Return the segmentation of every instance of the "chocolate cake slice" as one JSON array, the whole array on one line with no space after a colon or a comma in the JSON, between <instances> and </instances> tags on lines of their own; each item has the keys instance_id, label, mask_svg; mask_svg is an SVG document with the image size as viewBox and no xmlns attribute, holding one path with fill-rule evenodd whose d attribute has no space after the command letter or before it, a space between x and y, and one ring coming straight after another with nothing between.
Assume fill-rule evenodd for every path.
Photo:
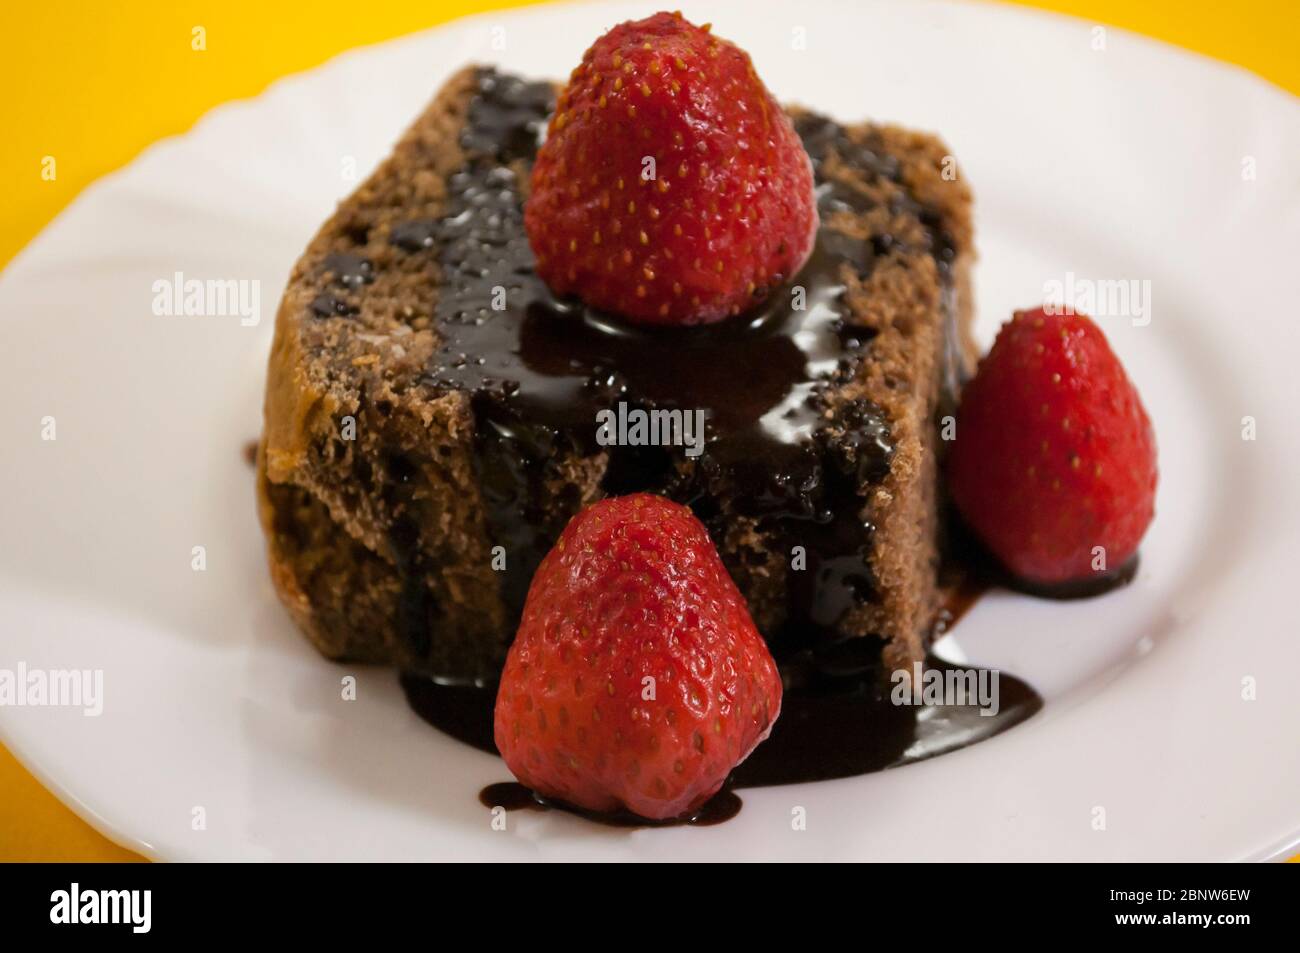
<instances>
[{"instance_id":1,"label":"chocolate cake slice","mask_svg":"<svg viewBox=\"0 0 1300 953\"><path fill-rule=\"evenodd\" d=\"M748 315L702 328L635 328L552 294L536 275L521 216L531 162L554 99L555 87L473 67L453 77L384 163L327 221L294 269L277 317L258 464L259 499L274 584L300 628L330 658L388 663L450 682L490 682L500 669L534 569L573 513L601 496L646 490L686 502L708 526L761 631L787 671L908 665L923 655L937 605L939 420L951 408L969 362L971 231L968 189L945 173L948 150L932 136L868 124L845 126L803 110L789 110L814 165L822 227L803 271ZM611 446L602 415L674 425L677 437L698 410L705 420L702 446L646 443L625 427Z\"/></svg>"}]
</instances>

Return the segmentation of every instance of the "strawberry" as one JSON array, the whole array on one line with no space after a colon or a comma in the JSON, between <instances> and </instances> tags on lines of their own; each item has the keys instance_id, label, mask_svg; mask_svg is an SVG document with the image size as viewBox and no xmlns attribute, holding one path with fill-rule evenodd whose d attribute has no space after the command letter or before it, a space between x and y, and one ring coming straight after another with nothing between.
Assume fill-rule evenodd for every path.
<instances>
[{"instance_id":1,"label":"strawberry","mask_svg":"<svg viewBox=\"0 0 1300 953\"><path fill-rule=\"evenodd\" d=\"M817 224L811 165L791 122L757 76L747 53L676 14L661 13L614 27L589 48L564 89L532 173L524 221L540 275L558 295L576 295L591 306L645 324L691 324L712 322L748 309L796 273L811 251Z\"/></svg>"},{"instance_id":2,"label":"strawberry","mask_svg":"<svg viewBox=\"0 0 1300 953\"><path fill-rule=\"evenodd\" d=\"M652 820L691 815L720 788L732 769L768 735L780 709L782 689L777 668L702 524L683 506L647 493L600 501L575 516L537 570L528 593L521 624L506 661L496 700L494 728L497 747L515 776L540 795L600 813L625 810Z\"/></svg>"},{"instance_id":3,"label":"strawberry","mask_svg":"<svg viewBox=\"0 0 1300 953\"><path fill-rule=\"evenodd\" d=\"M1117 570L1134 554L1153 516L1157 475L1155 442L1150 422L1137 393L1099 328L1088 317L1071 312L1052 314L1037 310L1018 312L1003 328L963 395L948 470L950 493L966 522L1007 569L1025 582L1049 585L1095 578L1095 572Z\"/></svg>"}]
</instances>

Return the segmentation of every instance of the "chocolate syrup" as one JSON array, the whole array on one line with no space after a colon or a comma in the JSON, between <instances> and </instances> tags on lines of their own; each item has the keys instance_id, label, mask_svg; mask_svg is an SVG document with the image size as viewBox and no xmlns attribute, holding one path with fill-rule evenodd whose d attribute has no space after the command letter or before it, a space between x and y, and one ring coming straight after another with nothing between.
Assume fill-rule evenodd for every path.
<instances>
[{"instance_id":1,"label":"chocolate syrup","mask_svg":"<svg viewBox=\"0 0 1300 953\"><path fill-rule=\"evenodd\" d=\"M310 306L313 315L319 318L336 317L351 317L359 314L359 308L330 293L321 293L314 298Z\"/></svg>"},{"instance_id":2,"label":"chocolate syrup","mask_svg":"<svg viewBox=\"0 0 1300 953\"><path fill-rule=\"evenodd\" d=\"M549 488L572 484L559 473L559 461L607 453L601 492L656 491L688 504L717 536L739 516L753 517L779 548L805 547L807 570L790 574L789 620L777 643L830 637L844 614L877 595L868 560L874 528L863 516L862 487L887 475L894 445L885 414L867 400L831 402L827 394L854 377L871 344L872 330L852 325L844 297L849 272L865 278L877 258L904 244L890 233L860 240L823 223L806 266L741 316L704 328L639 328L554 294L537 275L524 227L520 188L536 152L538 136L553 107L552 88L482 69L461 135L466 164L448 179L449 202L441 220L402 222L389 239L405 251L434 253L441 272L435 318L442 343L425 376L429 386L467 392L475 418L477 466L491 539L510 555L500 588L509 615L518 618L535 567L581 503L574 488L557 500ZM925 223L925 248L945 276L954 251L936 216L910 198L896 159L851 140L832 120L806 114L796 123L813 161L822 222L844 209L862 213L875 204L867 195L821 173L830 153L859 173L892 181L890 209ZM633 409L703 411L707 414L704 453L694 460L677 448L597 445L597 414L622 403Z\"/></svg>"},{"instance_id":3,"label":"chocolate syrup","mask_svg":"<svg viewBox=\"0 0 1300 953\"><path fill-rule=\"evenodd\" d=\"M1017 578L1005 573L1002 578L1007 587L1030 595L1057 600L1072 600L1090 598L1127 585L1135 578L1139 564L1139 557L1136 553L1116 569L1096 573L1086 578L1057 583L1040 583Z\"/></svg>"},{"instance_id":4,"label":"chocolate syrup","mask_svg":"<svg viewBox=\"0 0 1300 953\"><path fill-rule=\"evenodd\" d=\"M333 273L335 283L346 289L355 289L374 282L374 272L372 262L361 255L343 252L335 252L326 256L323 261L323 268Z\"/></svg>"},{"instance_id":5,"label":"chocolate syrup","mask_svg":"<svg viewBox=\"0 0 1300 953\"><path fill-rule=\"evenodd\" d=\"M726 786L693 814L682 818L658 821L646 819L625 811L606 813L588 811L540 797L519 782L498 782L487 786L480 792L479 801L487 808L501 807L508 811L557 809L576 814L588 820L607 826L630 828L680 826L709 826L724 822L738 814L742 806L742 800Z\"/></svg>"},{"instance_id":6,"label":"chocolate syrup","mask_svg":"<svg viewBox=\"0 0 1300 953\"><path fill-rule=\"evenodd\" d=\"M950 630L979 598L990 589L1000 587L1042 598L1065 601L1095 597L1128 585L1136 576L1140 560L1136 553L1117 568L1093 573L1090 577L1059 583L1042 583L1021 578L1008 571L974 535L953 509L949 508L945 522L946 535L944 558L939 577L939 588L946 593L945 602L935 621L933 633L935 639Z\"/></svg>"},{"instance_id":7,"label":"chocolate syrup","mask_svg":"<svg viewBox=\"0 0 1300 953\"><path fill-rule=\"evenodd\" d=\"M998 704L996 714L984 714L980 705L929 705L895 704L891 697L895 686L879 677L878 652L869 674L851 671L838 676L824 674L784 691L781 713L768 739L734 770L722 793L702 809L705 817L722 820L740 806L731 789L820 781L860 775L911 764L984 741L1026 720L1042 707L1042 699L1028 684L1004 672L998 673ZM419 716L438 729L480 750L496 754L492 721L496 687L445 686L417 676L403 675L400 681L409 704ZM510 809L567 806L539 800L521 785L491 785L480 797L484 804ZM968 671L932 656L924 663L927 670L942 673ZM595 818L621 825L650 823L635 817L599 815Z\"/></svg>"}]
</instances>

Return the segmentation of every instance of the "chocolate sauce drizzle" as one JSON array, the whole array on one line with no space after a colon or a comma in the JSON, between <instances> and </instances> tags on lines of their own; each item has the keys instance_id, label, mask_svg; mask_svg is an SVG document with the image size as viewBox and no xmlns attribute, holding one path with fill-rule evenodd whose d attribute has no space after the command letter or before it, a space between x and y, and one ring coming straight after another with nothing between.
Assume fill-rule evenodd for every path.
<instances>
[{"instance_id":1,"label":"chocolate sauce drizzle","mask_svg":"<svg viewBox=\"0 0 1300 953\"><path fill-rule=\"evenodd\" d=\"M355 289L374 282L373 263L359 254L344 252L335 252L326 256L322 263L324 269L333 273L335 283L346 289Z\"/></svg>"},{"instance_id":2,"label":"chocolate sauce drizzle","mask_svg":"<svg viewBox=\"0 0 1300 953\"><path fill-rule=\"evenodd\" d=\"M809 556L806 571L790 574L789 617L783 633L768 633L776 649L816 640L834 642L836 624L848 611L876 595L868 559L874 527L863 517L862 486L885 478L894 447L885 414L867 400L831 403L826 395L855 376L874 332L852 324L843 299L848 268L863 276L900 241L887 233L862 241L824 224L803 270L743 316L704 328L637 328L553 293L537 275L524 227L520 183L536 153L538 136L553 106L552 87L482 69L461 136L466 165L450 177L448 205L443 219L399 224L389 239L407 252L432 251L442 272L435 316L442 343L425 376L430 386L469 393L476 424L476 455L490 535L510 556L501 584L508 614L518 618L534 569L582 501L559 470L562 461L608 452L601 490L611 494L653 489L687 504L719 536L737 515L756 518L782 549L801 544ZM832 120L809 114L796 123L814 164L822 220L841 210L863 211L872 206L870 197L821 173L828 154L868 176L884 176L898 185L891 206L926 223L928 248L945 275L954 250L935 216L908 196L896 160L853 141ZM704 411L707 417L704 453L692 460L678 448L597 446L597 413L621 403L632 409ZM570 486L560 500L548 488Z\"/></svg>"},{"instance_id":3,"label":"chocolate sauce drizzle","mask_svg":"<svg viewBox=\"0 0 1300 953\"><path fill-rule=\"evenodd\" d=\"M893 686L881 679L875 666L868 677L852 670L839 675L822 674L817 682L786 691L772 734L733 772L724 788L687 823L715 823L733 815L741 806L733 790L851 777L911 764L984 741L1026 720L1042 707L1042 699L1028 684L1004 672L998 672L997 713L988 715L978 704L950 705L895 704L891 697ZM496 687L447 686L407 673L400 680L410 707L425 721L462 742L495 755L492 719ZM484 805L511 809L547 807L574 810L566 805L537 798L520 784L492 784L479 796ZM629 815L596 815L577 810L581 815L621 826L646 826L652 823ZM942 674L971 671L930 656L924 668Z\"/></svg>"},{"instance_id":4,"label":"chocolate sauce drizzle","mask_svg":"<svg viewBox=\"0 0 1300 953\"><path fill-rule=\"evenodd\" d=\"M627 812L603 813L588 811L540 797L524 785L511 781L491 784L482 789L479 796L480 803L489 809L500 807L507 811L532 810L543 811L557 809L576 814L588 820L605 826L629 828L680 826L711 826L726 821L738 814L743 802L730 788L725 787L691 815L677 819L654 821Z\"/></svg>"}]
</instances>

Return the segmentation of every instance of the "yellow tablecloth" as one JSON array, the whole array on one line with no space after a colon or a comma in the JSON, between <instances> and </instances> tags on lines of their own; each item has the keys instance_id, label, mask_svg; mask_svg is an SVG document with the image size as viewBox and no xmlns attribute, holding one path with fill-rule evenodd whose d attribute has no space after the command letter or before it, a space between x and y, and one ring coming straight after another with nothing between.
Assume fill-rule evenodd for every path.
<instances>
[{"instance_id":1,"label":"yellow tablecloth","mask_svg":"<svg viewBox=\"0 0 1300 953\"><path fill-rule=\"evenodd\" d=\"M117 4L11 3L0 36L0 78L3 82L6 144L0 151L0 181L5 189L0 237L0 264L7 263L55 214L96 178L131 161L149 142L188 129L200 115L223 101L254 95L278 77L314 66L346 48L387 39L472 13L526 4L507 0L409 0L361 5L340 0L292 0L275 4L249 1L128 3ZM1040 0L1029 4L1136 31L1249 68L1294 93L1300 93L1300 2L1279 0L1224 4L1215 0ZM4 748L0 748L0 860L129 860L137 857L103 838L41 787ZM44 156L56 156L58 177L48 182L40 175ZM193 28L204 27L207 49L199 55L190 48ZM690 3L674 0L665 7L680 6L690 15Z\"/></svg>"}]
</instances>

